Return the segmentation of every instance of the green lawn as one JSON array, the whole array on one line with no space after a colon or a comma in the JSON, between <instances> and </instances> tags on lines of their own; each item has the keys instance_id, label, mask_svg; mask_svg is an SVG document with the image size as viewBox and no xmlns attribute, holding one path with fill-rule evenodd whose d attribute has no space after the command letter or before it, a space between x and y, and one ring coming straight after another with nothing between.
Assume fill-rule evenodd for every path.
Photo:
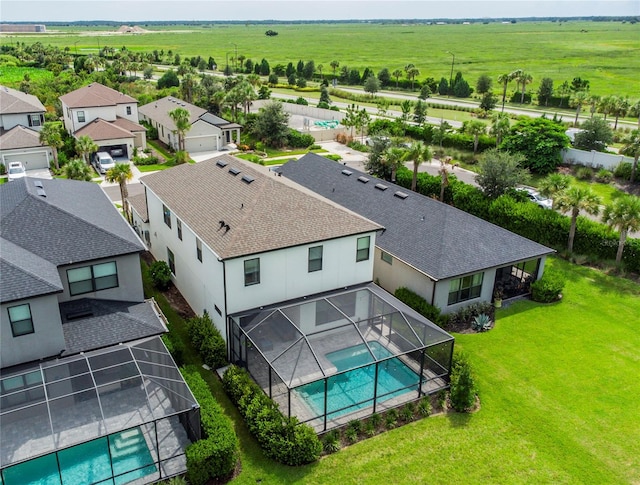
<instances>
[{"instance_id":1,"label":"green lawn","mask_svg":"<svg viewBox=\"0 0 640 485\"><path fill-rule=\"evenodd\" d=\"M565 274L567 282L562 303L546 305L523 301L499 311L496 327L488 333L456 335L456 345L468 354L476 370L482 402L480 411L471 415L436 416L419 421L349 447L314 464L296 468L283 466L266 459L222 390L220 383L211 373L204 373L215 396L234 420L241 444L242 472L232 483L307 484L333 484L428 483L432 484L539 483L611 484L638 483L640 471L640 335L638 328L640 309L640 285L554 259L547 266ZM158 299L170 321L180 320L159 295ZM194 355L188 355L189 363L200 363ZM177 331L185 338L184 328L178 324Z\"/></svg>"},{"instance_id":2,"label":"green lawn","mask_svg":"<svg viewBox=\"0 0 640 485\"><path fill-rule=\"evenodd\" d=\"M0 82L4 85L11 85L9 86L18 85L24 78L25 74L29 75L31 81L37 81L45 79L50 79L54 77L53 72L43 69L27 67L5 66L0 66Z\"/></svg>"}]
</instances>

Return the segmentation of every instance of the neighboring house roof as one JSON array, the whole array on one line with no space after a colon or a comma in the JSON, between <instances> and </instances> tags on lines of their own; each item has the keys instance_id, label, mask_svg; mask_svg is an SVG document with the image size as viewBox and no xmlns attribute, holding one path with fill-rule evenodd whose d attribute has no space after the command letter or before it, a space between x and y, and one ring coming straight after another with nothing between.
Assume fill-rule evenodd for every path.
<instances>
[{"instance_id":1,"label":"neighboring house roof","mask_svg":"<svg viewBox=\"0 0 640 485\"><path fill-rule=\"evenodd\" d=\"M0 85L0 113L5 114L12 114L42 112L46 111L45 107L37 97L33 95L27 94L17 90Z\"/></svg>"},{"instance_id":2,"label":"neighboring house roof","mask_svg":"<svg viewBox=\"0 0 640 485\"><path fill-rule=\"evenodd\" d=\"M71 108L80 108L97 107L114 106L118 104L138 103L136 99L99 83L95 82L66 94L60 97L60 100L67 106Z\"/></svg>"},{"instance_id":3,"label":"neighboring house roof","mask_svg":"<svg viewBox=\"0 0 640 485\"><path fill-rule=\"evenodd\" d=\"M138 123L135 123L125 118L117 117L116 116L116 120L111 122L113 125L131 132L146 132L146 128Z\"/></svg>"},{"instance_id":4,"label":"neighboring house roof","mask_svg":"<svg viewBox=\"0 0 640 485\"><path fill-rule=\"evenodd\" d=\"M384 226L386 230L376 238L376 246L437 280L475 272L552 253L553 250L465 212L414 192L314 154L308 154L297 161L292 161L282 166L279 171L288 178L347 208ZM376 184L383 184L388 189L379 191ZM406 198L396 197L397 192L405 193ZM349 177L343 173L346 169L352 173ZM360 178L369 179L366 184Z\"/></svg>"},{"instance_id":5,"label":"neighboring house roof","mask_svg":"<svg viewBox=\"0 0 640 485\"><path fill-rule=\"evenodd\" d=\"M94 183L60 179L43 180L26 177L0 186L0 237L56 266L139 252L145 249L132 229L116 210L102 189Z\"/></svg>"},{"instance_id":6,"label":"neighboring house roof","mask_svg":"<svg viewBox=\"0 0 640 485\"><path fill-rule=\"evenodd\" d=\"M138 112L148 118L173 131L176 127L174 122L168 113L177 108L183 108L190 112L190 125L199 120L206 122L221 129L226 128L241 128L241 125L227 121L211 113L204 109L171 96L168 96L139 107Z\"/></svg>"},{"instance_id":7,"label":"neighboring house roof","mask_svg":"<svg viewBox=\"0 0 640 485\"><path fill-rule=\"evenodd\" d=\"M257 170L251 163L226 155L195 164L186 164L142 177L141 182L152 192L207 245L222 259L227 259L382 229L379 225L304 190L280 180L273 173ZM238 170L237 176L231 173L230 169Z\"/></svg>"},{"instance_id":8,"label":"neighboring house roof","mask_svg":"<svg viewBox=\"0 0 640 485\"><path fill-rule=\"evenodd\" d=\"M130 205L131 205L132 209L136 211L140 216L143 222L148 222L148 210L146 200L146 194L143 193L132 196L127 197Z\"/></svg>"},{"instance_id":9,"label":"neighboring house roof","mask_svg":"<svg viewBox=\"0 0 640 485\"><path fill-rule=\"evenodd\" d=\"M0 150L22 149L27 148L42 147L46 146L40 142L39 136L39 132L25 127L21 125L17 125L10 130L5 132L0 135Z\"/></svg>"},{"instance_id":10,"label":"neighboring house roof","mask_svg":"<svg viewBox=\"0 0 640 485\"><path fill-rule=\"evenodd\" d=\"M84 135L89 136L92 140L97 141L125 138L133 138L134 136L129 130L122 128L111 122L106 121L100 118L96 118L96 119L82 127L73 134L77 137L79 137Z\"/></svg>"},{"instance_id":11,"label":"neighboring house roof","mask_svg":"<svg viewBox=\"0 0 640 485\"><path fill-rule=\"evenodd\" d=\"M87 298L60 303L60 310L66 347L63 356L87 351L164 333L167 331L150 301L138 303L108 300L91 299Z\"/></svg>"}]
</instances>

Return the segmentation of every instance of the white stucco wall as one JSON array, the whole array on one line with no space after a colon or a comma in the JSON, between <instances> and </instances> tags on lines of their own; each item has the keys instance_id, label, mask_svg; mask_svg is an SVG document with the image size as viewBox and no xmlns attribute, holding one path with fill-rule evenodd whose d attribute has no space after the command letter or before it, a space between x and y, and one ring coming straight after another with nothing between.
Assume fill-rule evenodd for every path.
<instances>
[{"instance_id":1,"label":"white stucco wall","mask_svg":"<svg viewBox=\"0 0 640 485\"><path fill-rule=\"evenodd\" d=\"M58 305L58 299L56 294L27 299L1 305L0 312L0 368L56 355L66 347L64 339ZM28 303L30 306L31 316L33 321L34 333L13 337L7 308Z\"/></svg>"},{"instance_id":2,"label":"white stucco wall","mask_svg":"<svg viewBox=\"0 0 640 485\"><path fill-rule=\"evenodd\" d=\"M198 120L193 124L191 128L187 133L185 139L185 147L188 152L195 152L219 150L224 144L222 141L222 131L218 128L202 120Z\"/></svg>"},{"instance_id":3,"label":"white stucco wall","mask_svg":"<svg viewBox=\"0 0 640 485\"><path fill-rule=\"evenodd\" d=\"M431 303L433 296L434 281L426 275L400 260L392 256L392 264L388 263L381 258L382 251L376 247L375 252L373 275L375 281L384 289L392 294L400 287L405 287L418 294L424 298L427 302Z\"/></svg>"},{"instance_id":4,"label":"white stucco wall","mask_svg":"<svg viewBox=\"0 0 640 485\"><path fill-rule=\"evenodd\" d=\"M43 123L38 126L29 126L29 119L32 114L40 117L44 115L44 112L34 112L32 113L6 114L0 114L0 127L7 131L13 128L18 125L21 125L25 127L30 128L36 131L41 131Z\"/></svg>"},{"instance_id":5,"label":"white stucco wall","mask_svg":"<svg viewBox=\"0 0 640 485\"><path fill-rule=\"evenodd\" d=\"M97 118L100 118L106 121L115 121L116 117L116 111L114 106L102 107L76 108L69 108L63 104L63 115L65 128L70 132L73 133ZM85 121L80 123L77 119L77 111L83 111L85 116Z\"/></svg>"},{"instance_id":6,"label":"white stucco wall","mask_svg":"<svg viewBox=\"0 0 640 485\"><path fill-rule=\"evenodd\" d=\"M493 289L495 281L496 268L491 268L484 271L481 293L479 297L467 300L452 305L448 305L448 298L450 286L450 282L455 278L441 280L436 283L434 303L440 309L442 313L451 313L456 311L471 304L481 302L491 302L493 295Z\"/></svg>"},{"instance_id":7,"label":"white stucco wall","mask_svg":"<svg viewBox=\"0 0 640 485\"><path fill-rule=\"evenodd\" d=\"M122 104L117 104L115 107L115 113L117 117L123 118L138 124L139 117L138 114L137 103L124 103ZM127 107L131 107L131 115L127 114Z\"/></svg>"}]
</instances>

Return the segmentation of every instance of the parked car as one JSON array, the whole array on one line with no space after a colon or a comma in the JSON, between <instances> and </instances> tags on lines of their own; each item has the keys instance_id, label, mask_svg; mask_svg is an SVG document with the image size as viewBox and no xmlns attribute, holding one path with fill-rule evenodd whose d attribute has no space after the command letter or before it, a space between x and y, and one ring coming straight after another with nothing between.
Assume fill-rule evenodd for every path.
<instances>
[{"instance_id":1,"label":"parked car","mask_svg":"<svg viewBox=\"0 0 640 485\"><path fill-rule=\"evenodd\" d=\"M552 209L552 200L544 196L537 191L533 188L529 187L519 187L518 190L526 194L529 199L530 200L539 206L546 209Z\"/></svg>"},{"instance_id":2,"label":"parked car","mask_svg":"<svg viewBox=\"0 0 640 485\"><path fill-rule=\"evenodd\" d=\"M25 168L22 163L23 162L10 162L8 169L8 180L11 181L21 178L25 177L26 173Z\"/></svg>"},{"instance_id":3,"label":"parked car","mask_svg":"<svg viewBox=\"0 0 640 485\"><path fill-rule=\"evenodd\" d=\"M97 172L101 174L105 174L107 170L115 167L115 162L109 153L105 152L97 152L94 156L93 160L93 164Z\"/></svg>"},{"instance_id":4,"label":"parked car","mask_svg":"<svg viewBox=\"0 0 640 485\"><path fill-rule=\"evenodd\" d=\"M110 150L110 155L113 157L119 157L123 156L124 152L122 148L114 148Z\"/></svg>"}]
</instances>

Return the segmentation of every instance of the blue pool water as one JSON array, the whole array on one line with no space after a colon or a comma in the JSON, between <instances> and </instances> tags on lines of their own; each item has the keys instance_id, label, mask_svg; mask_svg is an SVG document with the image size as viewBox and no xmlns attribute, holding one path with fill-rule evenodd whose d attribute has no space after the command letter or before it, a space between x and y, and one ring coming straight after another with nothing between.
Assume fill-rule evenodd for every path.
<instances>
[{"instance_id":1,"label":"blue pool water","mask_svg":"<svg viewBox=\"0 0 640 485\"><path fill-rule=\"evenodd\" d=\"M4 472L4 485L90 485L97 484L122 485L155 472L156 468L140 428L136 428L110 435L109 440L105 437L57 452L60 468L59 472L54 453L8 468ZM112 457L112 466L108 459Z\"/></svg>"},{"instance_id":2,"label":"blue pool water","mask_svg":"<svg viewBox=\"0 0 640 485\"><path fill-rule=\"evenodd\" d=\"M353 370L329 378L327 384L327 414L330 419L373 405L375 372L374 360L366 348L365 344L359 344L342 350L326 354L327 359L337 368L338 372ZM412 370L396 357L378 364L378 384L377 391L378 401L383 401L408 392L417 390L419 382L419 375ZM302 386L297 389L306 401L318 415L322 415L324 410L324 392L325 388L324 379ZM377 342L369 342L369 346L378 359L382 359L392 356L391 352ZM362 365L366 367L354 368Z\"/></svg>"}]
</instances>

